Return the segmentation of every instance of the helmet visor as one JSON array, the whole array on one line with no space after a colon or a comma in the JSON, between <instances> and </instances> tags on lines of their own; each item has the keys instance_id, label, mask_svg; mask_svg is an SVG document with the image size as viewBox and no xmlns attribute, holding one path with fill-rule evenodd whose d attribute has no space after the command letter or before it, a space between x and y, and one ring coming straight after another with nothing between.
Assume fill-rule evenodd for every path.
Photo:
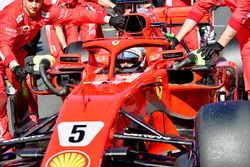
<instances>
[{"instance_id":1,"label":"helmet visor","mask_svg":"<svg viewBox=\"0 0 250 167\"><path fill-rule=\"evenodd\" d=\"M125 51L119 55L116 60L116 67L123 68L132 68L140 65L142 60L141 61L141 56L129 51Z\"/></svg>"}]
</instances>

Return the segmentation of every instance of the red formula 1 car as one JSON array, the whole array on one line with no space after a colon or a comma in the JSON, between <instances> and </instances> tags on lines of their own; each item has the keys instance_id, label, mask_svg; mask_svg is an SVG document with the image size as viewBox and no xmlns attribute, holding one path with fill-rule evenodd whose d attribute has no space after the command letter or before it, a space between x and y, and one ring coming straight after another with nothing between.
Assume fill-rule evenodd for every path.
<instances>
[{"instance_id":1,"label":"red formula 1 car","mask_svg":"<svg viewBox=\"0 0 250 167\"><path fill-rule=\"evenodd\" d=\"M28 86L37 94L55 94L62 97L63 101L60 111L50 117L41 119L33 126L20 128L14 139L8 141L0 142L1 150L1 166L30 166L59 167L63 166L86 167L150 166L154 167L165 166L176 166L182 167L199 166L203 167L212 166L250 166L249 156L250 116L249 110L250 106L249 101L238 101L238 76L237 66L232 62L225 61L211 62L206 62L198 55L191 53L184 49L168 50L170 44L162 30L162 24L152 9L136 9L136 4L144 2L136 0L122 3L130 3L133 9L131 13L126 14L126 26L120 32L119 37L92 40L84 42L81 54L63 54L55 58L51 56L43 57L31 57L26 60L26 68L30 75ZM39 75L48 89L42 91L37 85ZM12 154L4 152L15 145L15 152Z\"/></svg>"}]
</instances>

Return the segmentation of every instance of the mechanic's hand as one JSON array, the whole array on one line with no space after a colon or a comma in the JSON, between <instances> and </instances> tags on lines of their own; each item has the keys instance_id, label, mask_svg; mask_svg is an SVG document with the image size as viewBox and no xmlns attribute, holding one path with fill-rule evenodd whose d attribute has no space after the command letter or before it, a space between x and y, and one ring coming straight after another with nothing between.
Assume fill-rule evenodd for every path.
<instances>
[{"instance_id":1,"label":"mechanic's hand","mask_svg":"<svg viewBox=\"0 0 250 167\"><path fill-rule=\"evenodd\" d=\"M171 50L175 49L176 46L180 43L176 37L173 37L170 42L171 42L171 45L169 49Z\"/></svg>"},{"instance_id":2,"label":"mechanic's hand","mask_svg":"<svg viewBox=\"0 0 250 167\"><path fill-rule=\"evenodd\" d=\"M15 66L12 70L15 74L16 75L16 79L18 82L22 82L23 78L24 80L26 76L26 73L24 69L19 65Z\"/></svg>"},{"instance_id":3,"label":"mechanic's hand","mask_svg":"<svg viewBox=\"0 0 250 167\"><path fill-rule=\"evenodd\" d=\"M122 28L124 27L125 23L125 16L119 15L121 16L112 17L110 18L109 23L111 25L115 27L123 29Z\"/></svg>"},{"instance_id":4,"label":"mechanic's hand","mask_svg":"<svg viewBox=\"0 0 250 167\"><path fill-rule=\"evenodd\" d=\"M113 9L114 10L116 14L121 15L125 13L125 9L124 6L120 5L116 5Z\"/></svg>"},{"instance_id":5,"label":"mechanic's hand","mask_svg":"<svg viewBox=\"0 0 250 167\"><path fill-rule=\"evenodd\" d=\"M215 44L208 45L201 48L197 51L197 53L201 53L201 55L205 60L209 60L214 54L215 52L219 52L224 49L224 45L223 47L220 43L216 42Z\"/></svg>"},{"instance_id":6,"label":"mechanic's hand","mask_svg":"<svg viewBox=\"0 0 250 167\"><path fill-rule=\"evenodd\" d=\"M63 50L64 55L65 54L68 54L69 50L68 46L67 48L66 46Z\"/></svg>"}]
</instances>

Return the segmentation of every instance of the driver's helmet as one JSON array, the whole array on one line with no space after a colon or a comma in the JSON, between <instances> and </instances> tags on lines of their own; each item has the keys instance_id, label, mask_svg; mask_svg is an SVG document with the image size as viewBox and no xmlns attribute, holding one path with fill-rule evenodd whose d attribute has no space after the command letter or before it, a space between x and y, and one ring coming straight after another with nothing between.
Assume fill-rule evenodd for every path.
<instances>
[{"instance_id":1,"label":"driver's helmet","mask_svg":"<svg viewBox=\"0 0 250 167\"><path fill-rule=\"evenodd\" d=\"M130 48L121 53L117 56L115 65L117 72L124 73L142 72L144 70L145 66L145 52L143 47L133 47L135 48Z\"/></svg>"}]
</instances>

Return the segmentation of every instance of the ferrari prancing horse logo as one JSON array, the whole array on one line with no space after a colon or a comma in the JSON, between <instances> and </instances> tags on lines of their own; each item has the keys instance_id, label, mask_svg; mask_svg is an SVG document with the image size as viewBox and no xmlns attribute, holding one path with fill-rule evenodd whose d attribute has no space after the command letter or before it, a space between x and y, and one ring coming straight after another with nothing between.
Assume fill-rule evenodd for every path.
<instances>
[{"instance_id":1,"label":"ferrari prancing horse logo","mask_svg":"<svg viewBox=\"0 0 250 167\"><path fill-rule=\"evenodd\" d=\"M162 85L158 85L157 87L156 85L156 93L159 99L163 98L162 97L162 92L163 86ZM162 83L162 77L158 77L156 80L156 82L158 82Z\"/></svg>"},{"instance_id":2,"label":"ferrari prancing horse logo","mask_svg":"<svg viewBox=\"0 0 250 167\"><path fill-rule=\"evenodd\" d=\"M116 45L115 46L119 44L121 42L117 40L113 40L115 41L112 41L112 45Z\"/></svg>"}]
</instances>

